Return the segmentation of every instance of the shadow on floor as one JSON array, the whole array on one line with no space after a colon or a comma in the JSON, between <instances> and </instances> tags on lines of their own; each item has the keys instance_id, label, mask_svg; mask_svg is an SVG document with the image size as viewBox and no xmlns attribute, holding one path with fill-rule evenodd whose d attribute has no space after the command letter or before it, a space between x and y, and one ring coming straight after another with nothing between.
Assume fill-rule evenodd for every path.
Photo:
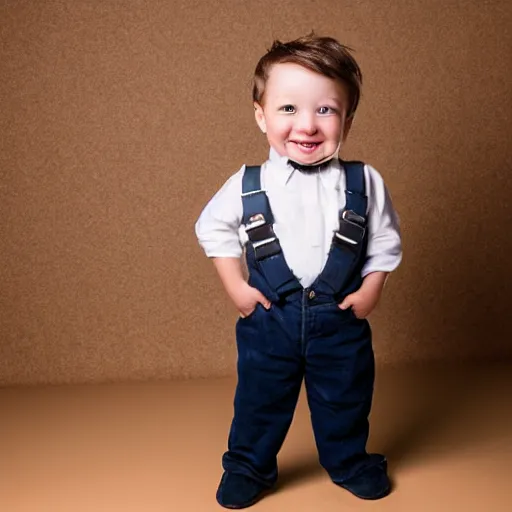
<instances>
[{"instance_id":1,"label":"shadow on floor","mask_svg":"<svg viewBox=\"0 0 512 512\"><path fill-rule=\"evenodd\" d=\"M420 367L384 372L377 385L372 416L372 437L369 449L382 450L386 455L392 468L416 463L432 457L443 457L450 453L492 443L510 427L511 407L503 408L512 387L510 366L499 364L487 364L483 369L473 365L459 366L440 365L434 372L431 365L426 372ZM495 393L500 389L504 394Z\"/></svg>"},{"instance_id":2,"label":"shadow on floor","mask_svg":"<svg viewBox=\"0 0 512 512\"><path fill-rule=\"evenodd\" d=\"M371 436L367 450L385 454L388 460L391 473L400 468L422 464L434 458L442 458L487 444L492 445L512 430L512 407L508 398L512 389L512 373L508 364L487 364L482 368L472 365L449 365L443 364L432 371L432 365L406 368L383 368L378 374L371 418ZM322 477L325 473L319 462L312 434L307 407L302 400L297 411L298 421L294 423L285 445L286 454L284 464L280 464L278 488ZM503 390L501 396L496 390Z\"/></svg>"}]
</instances>

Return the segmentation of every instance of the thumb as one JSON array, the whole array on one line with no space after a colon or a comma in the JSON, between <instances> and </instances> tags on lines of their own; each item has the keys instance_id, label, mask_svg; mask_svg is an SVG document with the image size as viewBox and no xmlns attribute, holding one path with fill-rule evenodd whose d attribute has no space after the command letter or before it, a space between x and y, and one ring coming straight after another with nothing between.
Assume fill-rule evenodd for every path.
<instances>
[{"instance_id":1,"label":"thumb","mask_svg":"<svg viewBox=\"0 0 512 512\"><path fill-rule=\"evenodd\" d=\"M350 294L339 304L339 308L343 310L345 310L352 306L354 303L352 299L352 294Z\"/></svg>"},{"instance_id":2,"label":"thumb","mask_svg":"<svg viewBox=\"0 0 512 512\"><path fill-rule=\"evenodd\" d=\"M258 291L257 300L264 308L268 310L270 308L271 304L271 303L262 293Z\"/></svg>"}]
</instances>

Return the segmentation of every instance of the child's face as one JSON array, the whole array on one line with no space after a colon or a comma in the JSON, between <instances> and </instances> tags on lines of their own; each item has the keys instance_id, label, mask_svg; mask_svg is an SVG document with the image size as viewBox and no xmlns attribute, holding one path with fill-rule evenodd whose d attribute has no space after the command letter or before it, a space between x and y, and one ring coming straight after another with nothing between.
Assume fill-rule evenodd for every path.
<instances>
[{"instance_id":1,"label":"child's face","mask_svg":"<svg viewBox=\"0 0 512 512\"><path fill-rule=\"evenodd\" d=\"M281 63L273 66L269 74L265 89L263 105L255 104L255 117L260 128L267 136L269 144L281 155L303 164L314 164L334 154L340 142L345 139L350 128L351 120L347 120L348 98L344 86L338 82L294 63Z\"/></svg>"}]
</instances>

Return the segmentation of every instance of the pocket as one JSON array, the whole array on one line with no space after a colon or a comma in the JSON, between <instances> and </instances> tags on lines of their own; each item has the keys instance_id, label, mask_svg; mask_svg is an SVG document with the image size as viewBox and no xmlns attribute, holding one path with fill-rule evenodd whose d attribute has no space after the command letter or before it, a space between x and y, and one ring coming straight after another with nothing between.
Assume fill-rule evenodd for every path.
<instances>
[{"instance_id":1,"label":"pocket","mask_svg":"<svg viewBox=\"0 0 512 512\"><path fill-rule=\"evenodd\" d=\"M333 307L336 311L339 316L346 321L354 321L359 322L363 320L359 318L355 315L355 313L352 307L351 307L347 309L343 310L340 308L338 303L335 303Z\"/></svg>"},{"instance_id":2,"label":"pocket","mask_svg":"<svg viewBox=\"0 0 512 512\"><path fill-rule=\"evenodd\" d=\"M349 307L347 311L351 318L355 320L363 320L359 318L358 318L355 313L353 309L353 307Z\"/></svg>"},{"instance_id":3,"label":"pocket","mask_svg":"<svg viewBox=\"0 0 512 512\"><path fill-rule=\"evenodd\" d=\"M264 307L258 302L255 307L252 311L251 313L244 317L240 315L239 318L240 321L244 321L249 320L253 318L257 312L259 308Z\"/></svg>"},{"instance_id":4,"label":"pocket","mask_svg":"<svg viewBox=\"0 0 512 512\"><path fill-rule=\"evenodd\" d=\"M340 309L340 310L350 317L351 319L359 322L364 320L364 318L361 318L357 317L353 309L353 307L351 307L344 311Z\"/></svg>"}]
</instances>

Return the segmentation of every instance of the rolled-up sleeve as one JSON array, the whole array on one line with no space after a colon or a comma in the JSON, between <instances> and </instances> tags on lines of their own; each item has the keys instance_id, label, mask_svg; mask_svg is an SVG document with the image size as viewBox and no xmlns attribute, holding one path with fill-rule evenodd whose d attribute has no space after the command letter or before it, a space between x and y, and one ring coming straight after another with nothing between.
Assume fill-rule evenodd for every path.
<instances>
[{"instance_id":1,"label":"rolled-up sleeve","mask_svg":"<svg viewBox=\"0 0 512 512\"><path fill-rule=\"evenodd\" d=\"M242 246L239 235L239 230L243 212L241 197L241 184L244 168L243 166L239 171L226 181L222 187L207 204L201 213L195 225L195 232L199 243L208 257L240 257L242 253Z\"/></svg>"},{"instance_id":2,"label":"rolled-up sleeve","mask_svg":"<svg viewBox=\"0 0 512 512\"><path fill-rule=\"evenodd\" d=\"M402 258L402 247L400 231L399 217L393 206L390 194L380 174L372 167L367 165L365 169L369 204L368 216L369 232L368 237L367 258L362 270L362 277L376 271L391 272L399 266Z\"/></svg>"}]
</instances>

